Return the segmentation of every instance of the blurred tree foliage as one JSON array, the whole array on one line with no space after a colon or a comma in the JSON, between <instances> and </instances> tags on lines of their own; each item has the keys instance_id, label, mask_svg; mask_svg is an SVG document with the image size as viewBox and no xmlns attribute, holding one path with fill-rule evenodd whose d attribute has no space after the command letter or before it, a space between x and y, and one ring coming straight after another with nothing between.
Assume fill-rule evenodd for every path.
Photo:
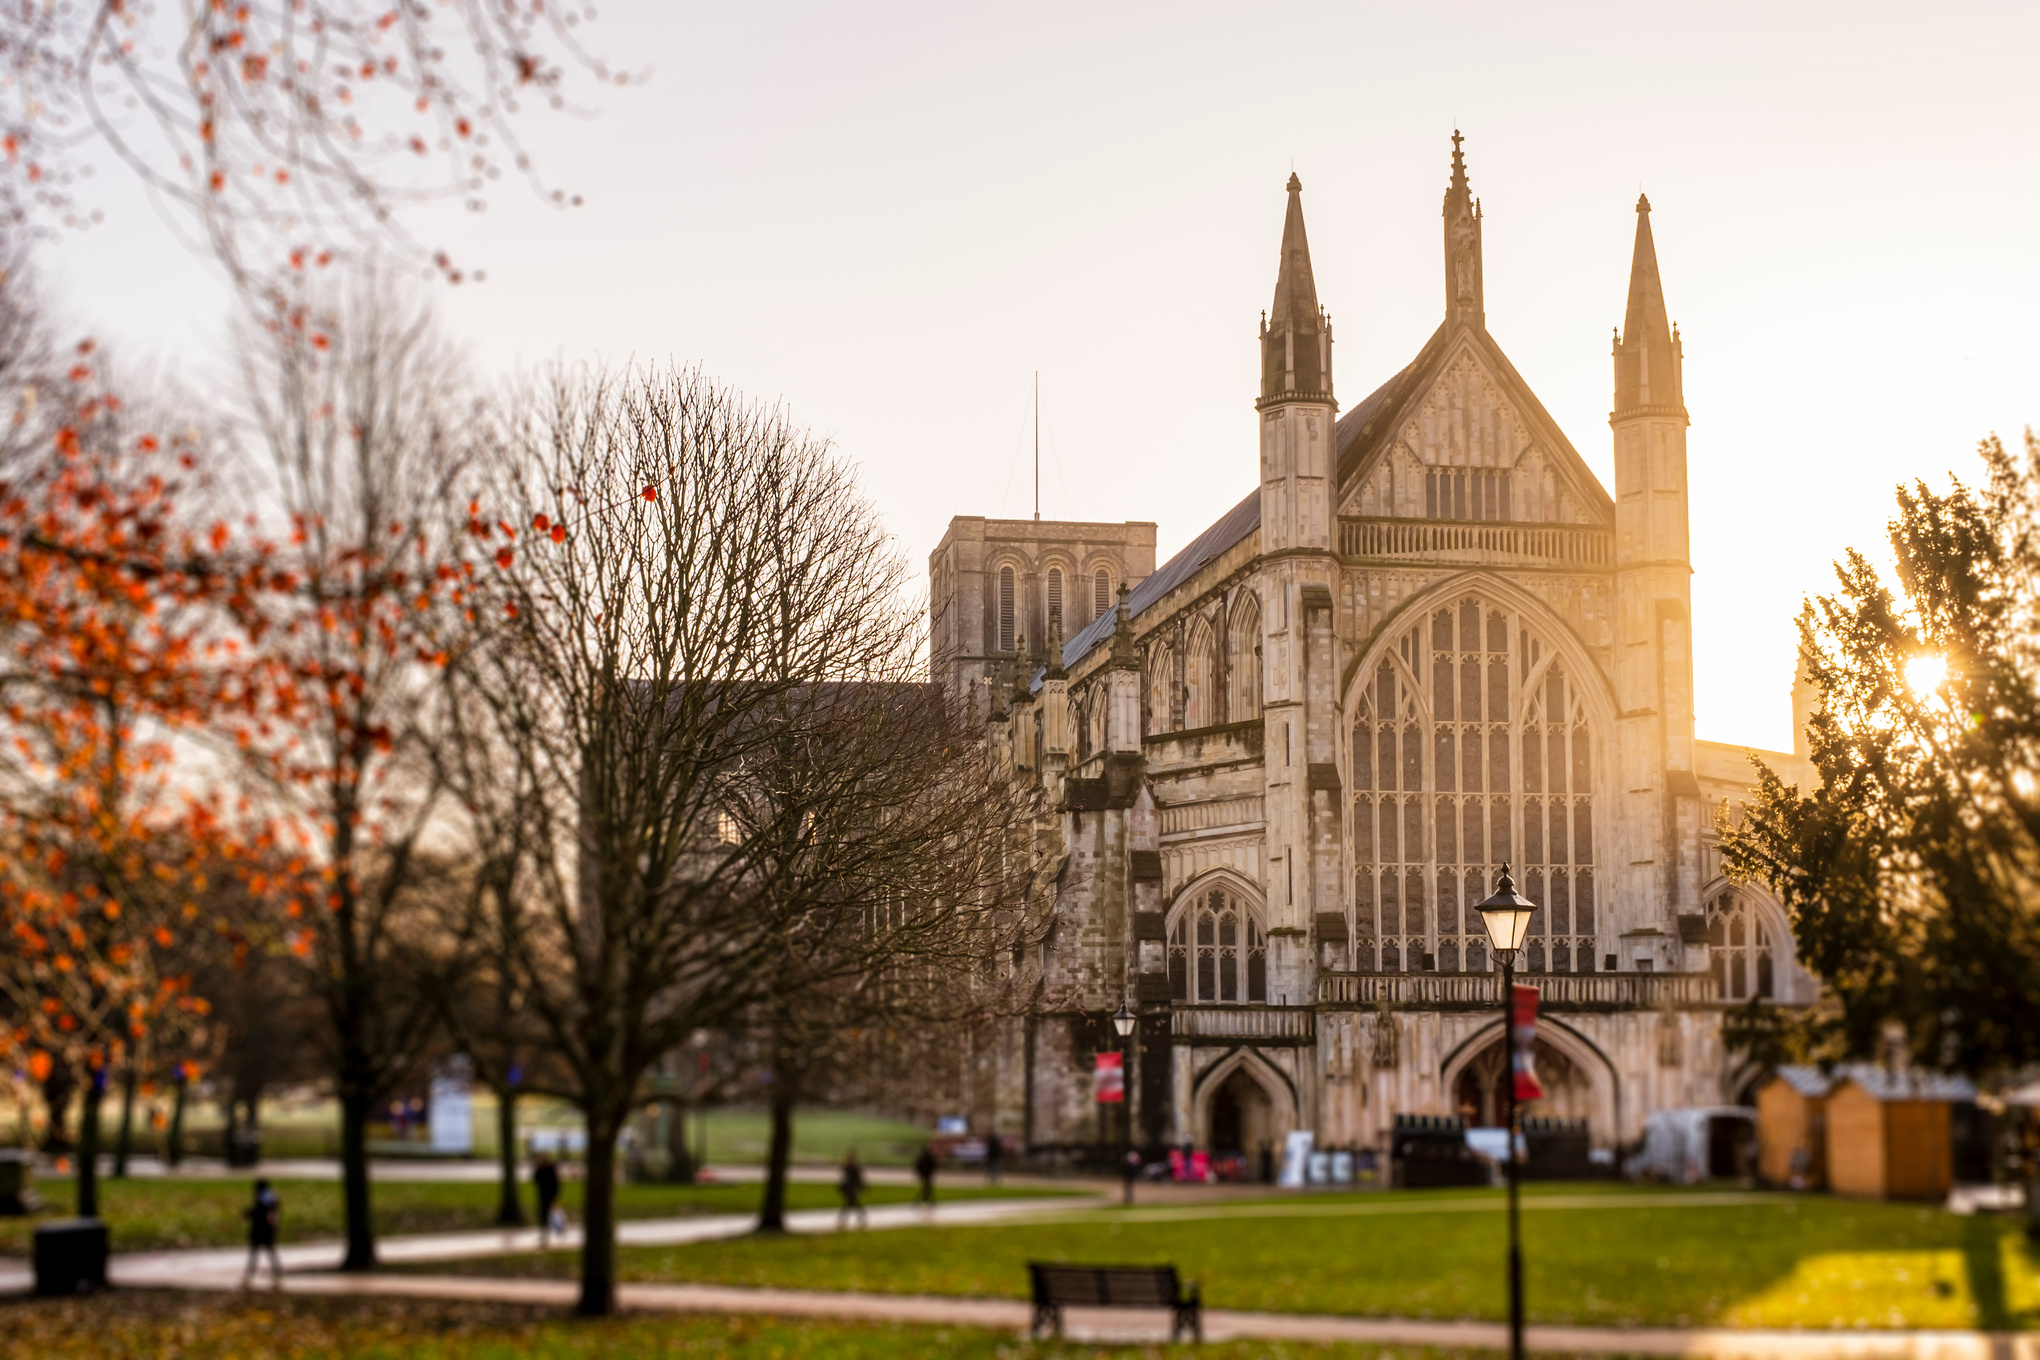
<instances>
[{"instance_id":1,"label":"blurred tree foliage","mask_svg":"<svg viewBox=\"0 0 2040 1360\"><path fill-rule=\"evenodd\" d=\"M1981 486L1901 487L1889 531L1896 564L1897 594L1859 552L1837 564L1838 591L1809 601L1799 618L1802 662L1824 697L1807 733L1820 786L1799 790L1759 763L1758 795L1739 817L1723 816L1723 850L1731 876L1767 883L1791 914L1800 959L1826 982L1824 1003L1802 1018L1745 1017L1769 1055L1876 1057L1889 1026L1901 1024L1916 1060L1985 1077L2040 1060L2040 441L2028 430L2022 457L1992 437L1979 448L1987 472Z\"/></svg>"}]
</instances>

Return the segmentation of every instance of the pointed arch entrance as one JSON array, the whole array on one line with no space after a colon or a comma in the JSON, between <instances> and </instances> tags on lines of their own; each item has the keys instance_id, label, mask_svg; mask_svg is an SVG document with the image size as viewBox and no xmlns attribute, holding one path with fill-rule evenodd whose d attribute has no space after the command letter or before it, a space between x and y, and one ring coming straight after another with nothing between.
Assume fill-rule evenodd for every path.
<instances>
[{"instance_id":1,"label":"pointed arch entrance","mask_svg":"<svg viewBox=\"0 0 2040 1360\"><path fill-rule=\"evenodd\" d=\"M1535 1065L1548 1096L1525 1110L1531 1116L1587 1119L1593 1144L1605 1148L1618 1143L1622 1117L1620 1081L1608 1056L1586 1036L1548 1015L1539 1020ZM1467 1117L1470 1125L1499 1124L1504 1104L1500 1082L1507 1079L1508 1057L1506 1030L1498 1017L1473 1033L1447 1056L1440 1069L1441 1085L1455 1113Z\"/></svg>"},{"instance_id":2,"label":"pointed arch entrance","mask_svg":"<svg viewBox=\"0 0 2040 1360\"><path fill-rule=\"evenodd\" d=\"M1237 1152L1253 1156L1265 1146L1276 1148L1297 1124L1297 1106L1289 1082L1275 1069L1251 1050L1238 1049L1211 1067L1198 1081L1193 1108L1193 1141L1215 1153Z\"/></svg>"}]
</instances>

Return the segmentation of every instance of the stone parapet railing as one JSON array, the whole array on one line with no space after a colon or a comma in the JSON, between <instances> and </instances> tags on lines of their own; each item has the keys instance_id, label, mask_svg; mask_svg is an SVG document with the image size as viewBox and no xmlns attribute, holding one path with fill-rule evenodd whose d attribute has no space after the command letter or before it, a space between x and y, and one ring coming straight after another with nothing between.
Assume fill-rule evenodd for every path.
<instances>
[{"instance_id":1,"label":"stone parapet railing","mask_svg":"<svg viewBox=\"0 0 2040 1360\"><path fill-rule=\"evenodd\" d=\"M1178 1005L1172 1013L1172 1033L1176 1038L1224 1041L1257 1041L1290 1044L1307 1044L1315 1041L1315 1013L1313 1008L1301 1006L1276 1006Z\"/></svg>"},{"instance_id":2,"label":"stone parapet railing","mask_svg":"<svg viewBox=\"0 0 2040 1360\"><path fill-rule=\"evenodd\" d=\"M1219 828L1262 824L1265 818L1263 796L1255 795L1241 798L1221 799L1159 808L1161 835L1168 836Z\"/></svg>"},{"instance_id":3,"label":"stone parapet railing","mask_svg":"<svg viewBox=\"0 0 2040 1360\"><path fill-rule=\"evenodd\" d=\"M1517 974L1517 981L1541 989L1541 1010L1650 1010L1711 1005L1718 1001L1715 980L1707 973ZM1318 1001L1320 1005L1367 1008L1383 1004L1423 1009L1494 1009L1500 1007L1500 973L1364 973L1326 972L1319 976Z\"/></svg>"},{"instance_id":4,"label":"stone parapet railing","mask_svg":"<svg viewBox=\"0 0 2040 1360\"><path fill-rule=\"evenodd\" d=\"M1614 564L1613 537L1608 530L1587 526L1474 521L1425 521L1402 519L1345 517L1339 521L1339 551L1344 557L1436 560L1467 564L1506 563L1606 569Z\"/></svg>"}]
</instances>

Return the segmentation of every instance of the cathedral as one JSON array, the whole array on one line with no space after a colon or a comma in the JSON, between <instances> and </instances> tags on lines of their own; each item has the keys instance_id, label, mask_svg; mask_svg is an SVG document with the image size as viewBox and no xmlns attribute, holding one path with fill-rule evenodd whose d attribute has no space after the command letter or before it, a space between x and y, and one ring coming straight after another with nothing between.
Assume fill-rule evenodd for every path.
<instances>
[{"instance_id":1,"label":"cathedral","mask_svg":"<svg viewBox=\"0 0 2040 1360\"><path fill-rule=\"evenodd\" d=\"M1596 1150L1634 1144L1653 1110L1737 1102L1751 1076L1721 1041L1723 1012L1755 996L1804 1005L1818 986L1797 962L1785 912L1761 889L1726 882L1714 847L1718 811L1750 796L1750 748L1695 739L1683 353L1662 292L1647 199L1639 198L1626 310L1613 347L1613 492L1603 487L1485 327L1482 220L1456 133L1442 215L1443 321L1405 366L1342 407L1329 317L1314 284L1299 179L1290 176L1272 304L1259 325L1258 478L1239 503L1157 568L1154 524L955 518L929 561L934 679L982 715L1012 774L1039 797L1026 942L1012 960L1040 1002L979 1053L972 1122L1044 1158L1081 1158L1120 1141L1251 1153L1309 1129L1319 1147L1384 1148L1398 1115L1460 1116L1468 1126L1498 1123L1506 1052L1496 971L1477 910L1504 862L1537 908L1517 977L1542 989L1538 1068L1548 1096L1528 1113L1584 1121ZM1804 688L1793 691L1800 751L1755 753L1789 781L1806 781ZM1093 1074L1125 1043L1124 1105L1097 1101ZM1123 1005L1139 1017L1127 1041L1110 1022Z\"/></svg>"}]
</instances>

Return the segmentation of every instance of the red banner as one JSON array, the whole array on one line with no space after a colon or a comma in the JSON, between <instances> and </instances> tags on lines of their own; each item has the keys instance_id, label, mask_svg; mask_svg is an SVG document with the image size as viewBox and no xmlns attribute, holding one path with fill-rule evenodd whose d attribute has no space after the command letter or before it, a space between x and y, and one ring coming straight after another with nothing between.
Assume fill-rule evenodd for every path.
<instances>
[{"instance_id":1,"label":"red banner","mask_svg":"<svg viewBox=\"0 0 2040 1360\"><path fill-rule=\"evenodd\" d=\"M1534 1054L1539 988L1514 983L1510 1000L1512 1065L1515 1099L1520 1102L1542 1098L1545 1094L1534 1070Z\"/></svg>"},{"instance_id":2,"label":"red banner","mask_svg":"<svg viewBox=\"0 0 2040 1360\"><path fill-rule=\"evenodd\" d=\"M1125 1086L1122 1054L1117 1052L1102 1052L1097 1054L1093 1077L1093 1088L1094 1100L1099 1103L1123 1103L1125 1099Z\"/></svg>"}]
</instances>

